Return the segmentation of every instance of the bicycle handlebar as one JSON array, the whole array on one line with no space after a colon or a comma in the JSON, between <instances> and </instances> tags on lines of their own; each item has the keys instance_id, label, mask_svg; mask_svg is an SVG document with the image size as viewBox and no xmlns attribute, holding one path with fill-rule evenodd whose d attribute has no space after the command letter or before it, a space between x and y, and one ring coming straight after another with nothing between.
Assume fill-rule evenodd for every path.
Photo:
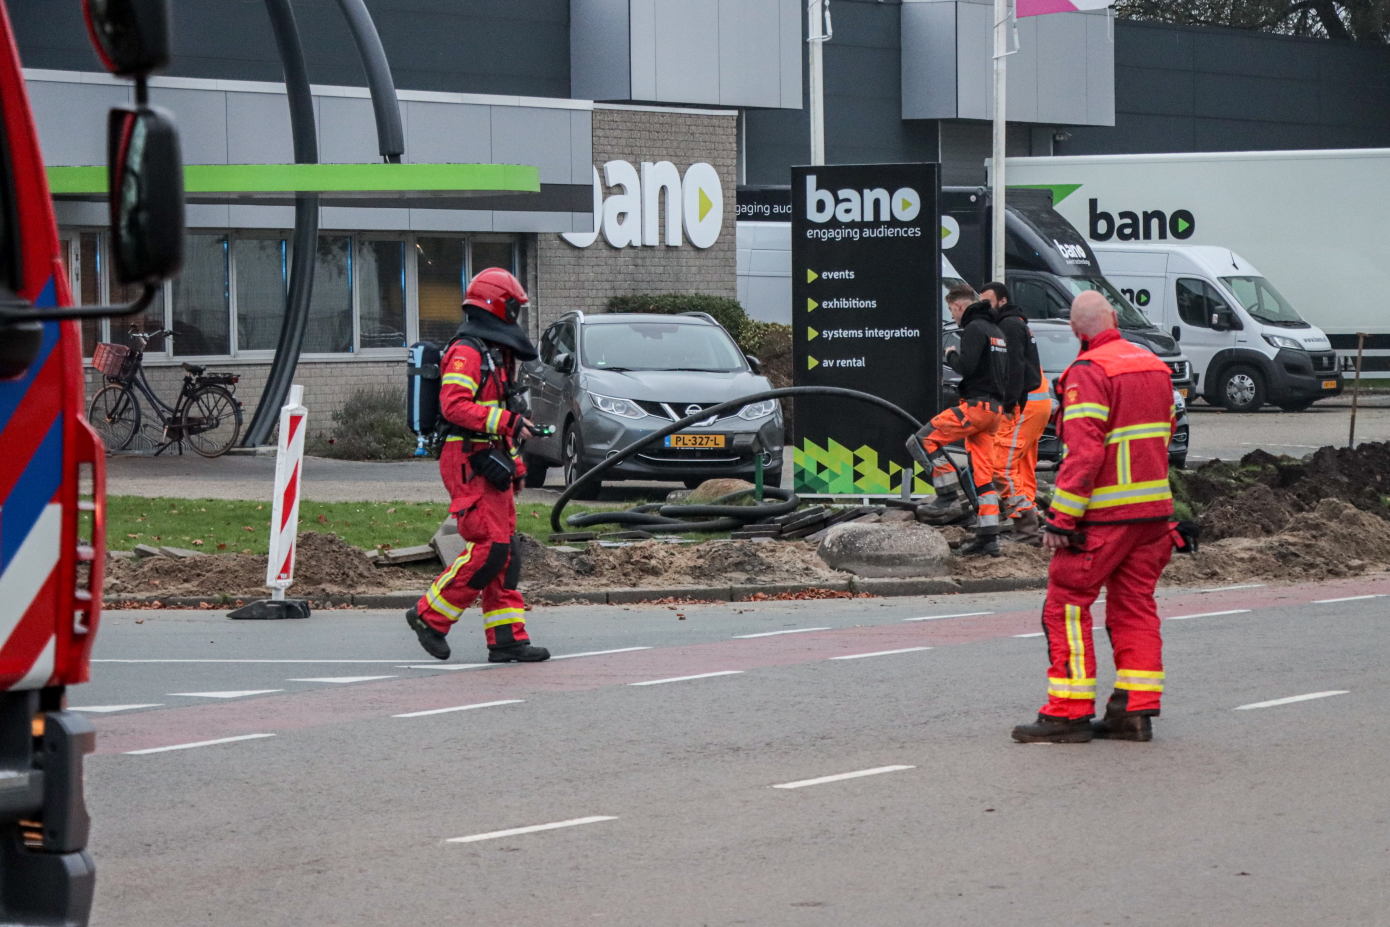
<instances>
[{"instance_id":1,"label":"bicycle handlebar","mask_svg":"<svg viewBox=\"0 0 1390 927\"><path fill-rule=\"evenodd\" d=\"M161 336L168 337L172 337L176 334L171 330L164 329L149 333L144 333L137 331L132 327L129 332L129 336L140 341L142 351L149 342Z\"/></svg>"}]
</instances>

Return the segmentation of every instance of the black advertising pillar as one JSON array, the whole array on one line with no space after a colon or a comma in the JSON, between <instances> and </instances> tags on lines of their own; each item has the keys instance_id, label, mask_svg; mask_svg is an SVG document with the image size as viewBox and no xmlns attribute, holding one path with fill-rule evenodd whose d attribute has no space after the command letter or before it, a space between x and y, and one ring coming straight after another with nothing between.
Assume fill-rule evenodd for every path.
<instances>
[{"instance_id":1,"label":"black advertising pillar","mask_svg":"<svg viewBox=\"0 0 1390 927\"><path fill-rule=\"evenodd\" d=\"M941 327L939 165L932 163L793 167L792 172L792 312L795 384L851 388L886 398L925 422L939 409ZM826 397L806 397L796 401L794 460L795 491L808 493L885 494L900 491L904 468L913 466L904 444L908 436L901 421L862 403ZM926 492L930 481L918 472L913 482L913 492Z\"/></svg>"}]
</instances>

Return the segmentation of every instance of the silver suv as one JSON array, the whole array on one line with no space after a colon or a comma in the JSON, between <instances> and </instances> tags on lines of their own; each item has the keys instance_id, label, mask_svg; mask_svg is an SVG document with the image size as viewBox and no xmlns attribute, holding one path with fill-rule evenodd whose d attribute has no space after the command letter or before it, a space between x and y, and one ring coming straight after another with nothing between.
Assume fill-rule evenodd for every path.
<instances>
[{"instance_id":1,"label":"silver suv","mask_svg":"<svg viewBox=\"0 0 1390 927\"><path fill-rule=\"evenodd\" d=\"M528 486L543 486L549 466L563 466L566 486L606 458L672 422L719 403L772 389L756 358L745 356L725 329L706 313L586 315L571 311L548 328L540 341L538 360L523 365L520 381L529 391L533 421L556 427L554 436L529 438L524 448ZM753 478L756 456L762 457L767 485L780 485L784 433L782 412L776 399L747 405L732 413L705 420L634 455L609 471L614 480L682 481L689 487L715 477ZM581 494L592 499L599 485L590 485Z\"/></svg>"}]
</instances>

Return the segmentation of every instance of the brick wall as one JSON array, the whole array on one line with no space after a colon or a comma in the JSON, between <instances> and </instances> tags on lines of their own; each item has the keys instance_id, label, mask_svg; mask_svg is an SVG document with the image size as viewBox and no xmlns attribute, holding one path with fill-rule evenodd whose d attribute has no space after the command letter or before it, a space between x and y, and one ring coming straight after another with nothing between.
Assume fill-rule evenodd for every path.
<instances>
[{"instance_id":1,"label":"brick wall","mask_svg":"<svg viewBox=\"0 0 1390 927\"><path fill-rule=\"evenodd\" d=\"M638 293L684 292L736 297L735 201L737 182L737 120L733 116L602 109L593 110L593 155L596 166L618 158L639 167L642 161L670 160L683 173L692 162L709 162L719 174L723 193L723 224L718 240L708 249L698 249L686 241L678 249L670 246L613 248L601 237L587 249L576 248L554 234L538 234L538 290L535 296L541 330L566 311L603 312L610 296Z\"/></svg>"}]
</instances>

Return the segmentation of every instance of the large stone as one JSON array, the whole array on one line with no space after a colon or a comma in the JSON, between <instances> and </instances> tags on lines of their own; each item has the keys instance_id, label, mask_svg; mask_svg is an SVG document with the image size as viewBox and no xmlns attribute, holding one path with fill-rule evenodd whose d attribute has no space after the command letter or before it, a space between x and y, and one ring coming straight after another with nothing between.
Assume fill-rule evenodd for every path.
<instances>
[{"instance_id":1,"label":"large stone","mask_svg":"<svg viewBox=\"0 0 1390 927\"><path fill-rule=\"evenodd\" d=\"M745 490L751 490L755 488L752 483L737 479L712 479L704 482L692 491L680 504L687 505L700 505L711 504L726 495ZM741 505L755 505L755 499L750 495L726 504Z\"/></svg>"},{"instance_id":2,"label":"large stone","mask_svg":"<svg viewBox=\"0 0 1390 927\"><path fill-rule=\"evenodd\" d=\"M937 531L924 527L903 527L880 524L866 524L859 520L831 527L818 546L818 554L830 567L866 577L926 577L946 575L949 571L950 549L944 538Z\"/></svg>"}]
</instances>

